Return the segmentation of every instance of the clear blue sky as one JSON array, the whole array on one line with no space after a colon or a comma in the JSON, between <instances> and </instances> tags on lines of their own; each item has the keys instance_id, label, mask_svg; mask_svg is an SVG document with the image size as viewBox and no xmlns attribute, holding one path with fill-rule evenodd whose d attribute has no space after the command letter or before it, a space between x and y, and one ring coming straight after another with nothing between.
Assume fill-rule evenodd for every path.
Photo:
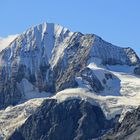
<instances>
[{"instance_id":1,"label":"clear blue sky","mask_svg":"<svg viewBox=\"0 0 140 140\"><path fill-rule=\"evenodd\" d=\"M73 31L79 31L83 33L92 33L96 34L100 36L107 41L108 41L119 46L126 47L131 47L136 50L140 57L140 0L0 0L0 36L4 37L11 34L16 34L22 32L31 26L41 23L45 21L49 22L58 23L68 28Z\"/></svg>"}]
</instances>

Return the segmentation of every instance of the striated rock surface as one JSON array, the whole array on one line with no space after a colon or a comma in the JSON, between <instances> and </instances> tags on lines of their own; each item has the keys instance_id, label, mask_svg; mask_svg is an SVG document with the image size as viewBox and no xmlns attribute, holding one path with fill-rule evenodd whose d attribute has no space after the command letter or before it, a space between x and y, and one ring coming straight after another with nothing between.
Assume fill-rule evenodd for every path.
<instances>
[{"instance_id":1,"label":"striated rock surface","mask_svg":"<svg viewBox=\"0 0 140 140\"><path fill-rule=\"evenodd\" d=\"M121 123L117 123L114 128L110 131L104 136L99 140L139 140L140 138L140 107L138 107L138 108L130 112L127 112L124 118Z\"/></svg>"},{"instance_id":2,"label":"striated rock surface","mask_svg":"<svg viewBox=\"0 0 140 140\"><path fill-rule=\"evenodd\" d=\"M90 56L93 57L100 58L103 64L116 65L116 64L125 65L135 65L140 63L140 61L138 57L134 51L133 49L129 48L123 48L115 46L103 40L99 37L96 36L94 42L91 52Z\"/></svg>"},{"instance_id":3,"label":"striated rock surface","mask_svg":"<svg viewBox=\"0 0 140 140\"><path fill-rule=\"evenodd\" d=\"M0 140L4 140L13 133L16 129L17 128L23 124L29 116L33 114L37 108L38 107L42 104L41 103L46 99L42 98L38 98L40 99L32 99L28 101L21 104L19 104L15 106L9 106L5 109L0 110Z\"/></svg>"},{"instance_id":4,"label":"striated rock surface","mask_svg":"<svg viewBox=\"0 0 140 140\"><path fill-rule=\"evenodd\" d=\"M106 119L101 109L97 106L92 105L88 102L81 100L76 99L65 101L61 103L57 103L57 100L51 99L44 101L44 102L33 115L30 116L25 123L12 134L7 140L67 140L90 140L99 136L103 134L105 131L113 126L113 122L112 124L111 121L106 120Z\"/></svg>"},{"instance_id":5,"label":"striated rock surface","mask_svg":"<svg viewBox=\"0 0 140 140\"><path fill-rule=\"evenodd\" d=\"M79 86L75 78L82 75L84 69L87 69L88 64L92 62L96 63L96 59L100 60L101 65L114 65L118 64L123 65L137 65L140 61L138 57L134 51L130 48L121 48L113 45L104 41L99 37L95 35L91 34L84 34L77 32L74 33L63 27L57 24L49 23L44 23L29 29L25 32L20 35L5 49L0 52L0 107L5 107L12 104L13 105L19 102L23 95L21 89L19 89L18 85L22 80L23 78L28 80L34 87L38 88L40 92L44 91L54 93L62 90L68 88L78 87ZM91 80L88 76L84 77L95 91L99 91L103 90L103 86L95 76Z\"/></svg>"}]
</instances>

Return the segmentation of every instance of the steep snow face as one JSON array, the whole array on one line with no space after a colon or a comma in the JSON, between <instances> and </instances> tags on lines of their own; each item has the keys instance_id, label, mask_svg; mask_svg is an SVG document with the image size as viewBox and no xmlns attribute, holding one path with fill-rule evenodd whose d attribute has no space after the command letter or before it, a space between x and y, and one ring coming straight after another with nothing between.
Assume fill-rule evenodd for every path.
<instances>
[{"instance_id":1,"label":"steep snow face","mask_svg":"<svg viewBox=\"0 0 140 140\"><path fill-rule=\"evenodd\" d=\"M68 30L68 29L56 24L50 23L45 23L31 28L19 36L10 46L7 50L8 51L7 54L8 61L13 61L13 59L17 59L17 63L27 66L31 70L31 74L35 69L39 69L39 68L41 64L46 65L44 64L49 65L49 63L51 60L51 58L53 58L53 62L55 58L56 57L51 57L54 56L56 52L55 49L59 44L59 51L61 54L61 48L63 52L63 46L61 46L61 44L65 39L70 37L73 33Z\"/></svg>"},{"instance_id":2,"label":"steep snow face","mask_svg":"<svg viewBox=\"0 0 140 140\"><path fill-rule=\"evenodd\" d=\"M133 74L133 71L135 67L121 66L122 67L118 66L119 67L115 66L108 66L108 69L112 72L121 80L121 90L120 88L121 95L126 96L131 96L129 97L135 96L139 96L140 94L140 76L137 76ZM116 69L116 71L111 71L114 69Z\"/></svg>"},{"instance_id":3,"label":"steep snow face","mask_svg":"<svg viewBox=\"0 0 140 140\"><path fill-rule=\"evenodd\" d=\"M100 58L102 62L102 64L117 65L115 64L126 65L135 65L139 63L140 63L140 61L138 57L134 51L130 48L122 48L111 44L101 39L100 37L96 36L94 41L93 46L91 50L90 57L93 58L91 57Z\"/></svg>"},{"instance_id":4,"label":"steep snow face","mask_svg":"<svg viewBox=\"0 0 140 140\"><path fill-rule=\"evenodd\" d=\"M1 51L7 47L8 47L8 44L9 46L11 42L15 40L18 35L11 35L5 38L0 37L0 51Z\"/></svg>"}]
</instances>

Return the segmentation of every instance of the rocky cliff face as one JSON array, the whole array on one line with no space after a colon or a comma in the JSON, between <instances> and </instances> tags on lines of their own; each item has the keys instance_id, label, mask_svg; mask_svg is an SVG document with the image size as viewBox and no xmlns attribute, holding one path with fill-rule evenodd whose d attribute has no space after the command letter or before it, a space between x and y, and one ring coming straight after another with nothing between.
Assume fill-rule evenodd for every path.
<instances>
[{"instance_id":1,"label":"rocky cliff face","mask_svg":"<svg viewBox=\"0 0 140 140\"><path fill-rule=\"evenodd\" d=\"M72 100L65 101L61 103L57 103L57 101L53 99L49 99L51 100L46 100L38 109L35 113L35 114L31 115L26 122L11 135L8 139L9 140L67 140L85 140L89 139L90 140L101 135L108 129L112 127L113 125L110 121L106 120L102 111L99 107L92 105L88 102L76 99Z\"/></svg>"},{"instance_id":2,"label":"rocky cliff face","mask_svg":"<svg viewBox=\"0 0 140 140\"><path fill-rule=\"evenodd\" d=\"M74 33L69 31L68 29L56 24L46 23L39 25L31 28L17 37L7 48L0 52L0 103L2 108L9 105L18 103L23 95L22 91L18 86L21 82L23 78L27 79L33 86L39 89L39 92L43 91L48 92L54 93L64 89L79 86L76 80L76 77L82 76L84 81L86 79L94 91L100 91L104 89L102 84L95 75L90 79L82 75L84 71L84 72L89 73L90 69L87 69L87 65L91 62L96 63L96 59L100 60L100 63L103 65L111 64L112 65L118 64L123 65L137 65L140 61L135 52L130 48L121 48L108 43L104 41L99 37L92 34L88 34L84 35L80 33Z\"/></svg>"},{"instance_id":3,"label":"rocky cliff face","mask_svg":"<svg viewBox=\"0 0 140 140\"><path fill-rule=\"evenodd\" d=\"M4 110L1 110L0 125L0 137L6 137L13 133L8 139L11 140L37 140L60 139L77 140L81 139L84 140L97 138L98 139L133 139L134 135L138 136L139 130L139 109L128 114L122 122L123 123L117 123L115 127L106 134L105 133L107 130L113 127L114 120L108 121L104 116L111 118L126 111L135 107L139 104L139 94L140 90L139 86L140 80L139 76L134 75L134 73L138 75L140 74L140 60L134 51L130 48L123 48L115 46L103 40L99 37L93 34L83 34L79 32L72 32L65 28L57 24L48 23L44 23L29 29L20 35L6 48L0 52L0 108L4 108L10 105L15 105L19 103L23 103L16 107L9 107ZM30 101L26 105L25 101L33 98L39 98L42 97L41 102L37 99ZM44 96L49 98L40 106L41 103L45 99ZM4 125L6 128L1 129ZM18 112L16 117L15 112ZM14 132L13 132L16 128L18 129ZM40 107L35 111L38 106Z\"/></svg>"},{"instance_id":4,"label":"rocky cliff face","mask_svg":"<svg viewBox=\"0 0 140 140\"><path fill-rule=\"evenodd\" d=\"M125 116L122 122L121 123L117 123L114 128L115 129L113 129L104 136L103 136L101 140L139 140L140 138L140 134L139 136L140 130L140 107L138 107L138 108L132 111L133 112L128 112Z\"/></svg>"},{"instance_id":5,"label":"rocky cliff face","mask_svg":"<svg viewBox=\"0 0 140 140\"><path fill-rule=\"evenodd\" d=\"M139 75L140 75L140 66L136 67L134 70L134 74Z\"/></svg>"},{"instance_id":6,"label":"rocky cliff face","mask_svg":"<svg viewBox=\"0 0 140 140\"><path fill-rule=\"evenodd\" d=\"M101 39L101 38L96 36L91 52L91 56L93 57L100 58L102 62L102 64L117 65L115 64L126 65L135 65L139 63L140 61L138 57L134 51L130 48L123 48L115 46Z\"/></svg>"}]
</instances>

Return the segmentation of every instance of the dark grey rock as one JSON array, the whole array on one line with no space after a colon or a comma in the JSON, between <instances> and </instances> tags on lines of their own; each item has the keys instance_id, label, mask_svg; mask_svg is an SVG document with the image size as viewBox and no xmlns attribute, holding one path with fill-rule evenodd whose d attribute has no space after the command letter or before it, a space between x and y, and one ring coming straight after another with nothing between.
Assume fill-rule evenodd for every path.
<instances>
[{"instance_id":1,"label":"dark grey rock","mask_svg":"<svg viewBox=\"0 0 140 140\"><path fill-rule=\"evenodd\" d=\"M134 110L131 112L126 113L126 114L122 122L121 123L117 123L114 128L101 138L100 140L139 140L140 138L140 107L138 107L138 108Z\"/></svg>"},{"instance_id":2,"label":"dark grey rock","mask_svg":"<svg viewBox=\"0 0 140 140\"><path fill-rule=\"evenodd\" d=\"M3 83L1 84L0 93L0 109L3 108L7 107L9 105L16 105L21 98L22 95L20 90L18 88L17 83L12 81L9 81L7 82L3 84Z\"/></svg>"},{"instance_id":3,"label":"dark grey rock","mask_svg":"<svg viewBox=\"0 0 140 140\"><path fill-rule=\"evenodd\" d=\"M85 68L85 69L81 71L81 76L83 80L87 81L92 88L95 92L98 92L104 89L104 88L101 83L93 72L90 68Z\"/></svg>"},{"instance_id":4,"label":"dark grey rock","mask_svg":"<svg viewBox=\"0 0 140 140\"><path fill-rule=\"evenodd\" d=\"M138 68L137 66L134 70L134 74L139 75L140 75L140 65Z\"/></svg>"},{"instance_id":5,"label":"dark grey rock","mask_svg":"<svg viewBox=\"0 0 140 140\"><path fill-rule=\"evenodd\" d=\"M106 119L102 111L99 107L91 105L91 104L85 101L76 99L71 100L60 103L57 103L57 101L52 99L48 100L46 100L42 105L35 113L35 114L31 115L24 124L13 133L8 139L9 140L90 140L97 137L102 135L103 130L105 131L104 132L113 126L113 125L110 121L106 120Z\"/></svg>"},{"instance_id":6,"label":"dark grey rock","mask_svg":"<svg viewBox=\"0 0 140 140\"><path fill-rule=\"evenodd\" d=\"M77 87L78 85L75 80L75 77L80 74L80 71L86 67L90 50L91 49L94 38L94 35L84 35L80 33L74 33L74 34L71 39L65 50L65 54L63 58L59 61L62 61L56 65L55 71L57 71L58 72L54 72L57 78L56 79L56 84L55 82L56 87L56 91L59 91L68 88ZM87 44L85 46L84 41L86 42L87 40ZM64 63L67 62L67 64Z\"/></svg>"}]
</instances>

